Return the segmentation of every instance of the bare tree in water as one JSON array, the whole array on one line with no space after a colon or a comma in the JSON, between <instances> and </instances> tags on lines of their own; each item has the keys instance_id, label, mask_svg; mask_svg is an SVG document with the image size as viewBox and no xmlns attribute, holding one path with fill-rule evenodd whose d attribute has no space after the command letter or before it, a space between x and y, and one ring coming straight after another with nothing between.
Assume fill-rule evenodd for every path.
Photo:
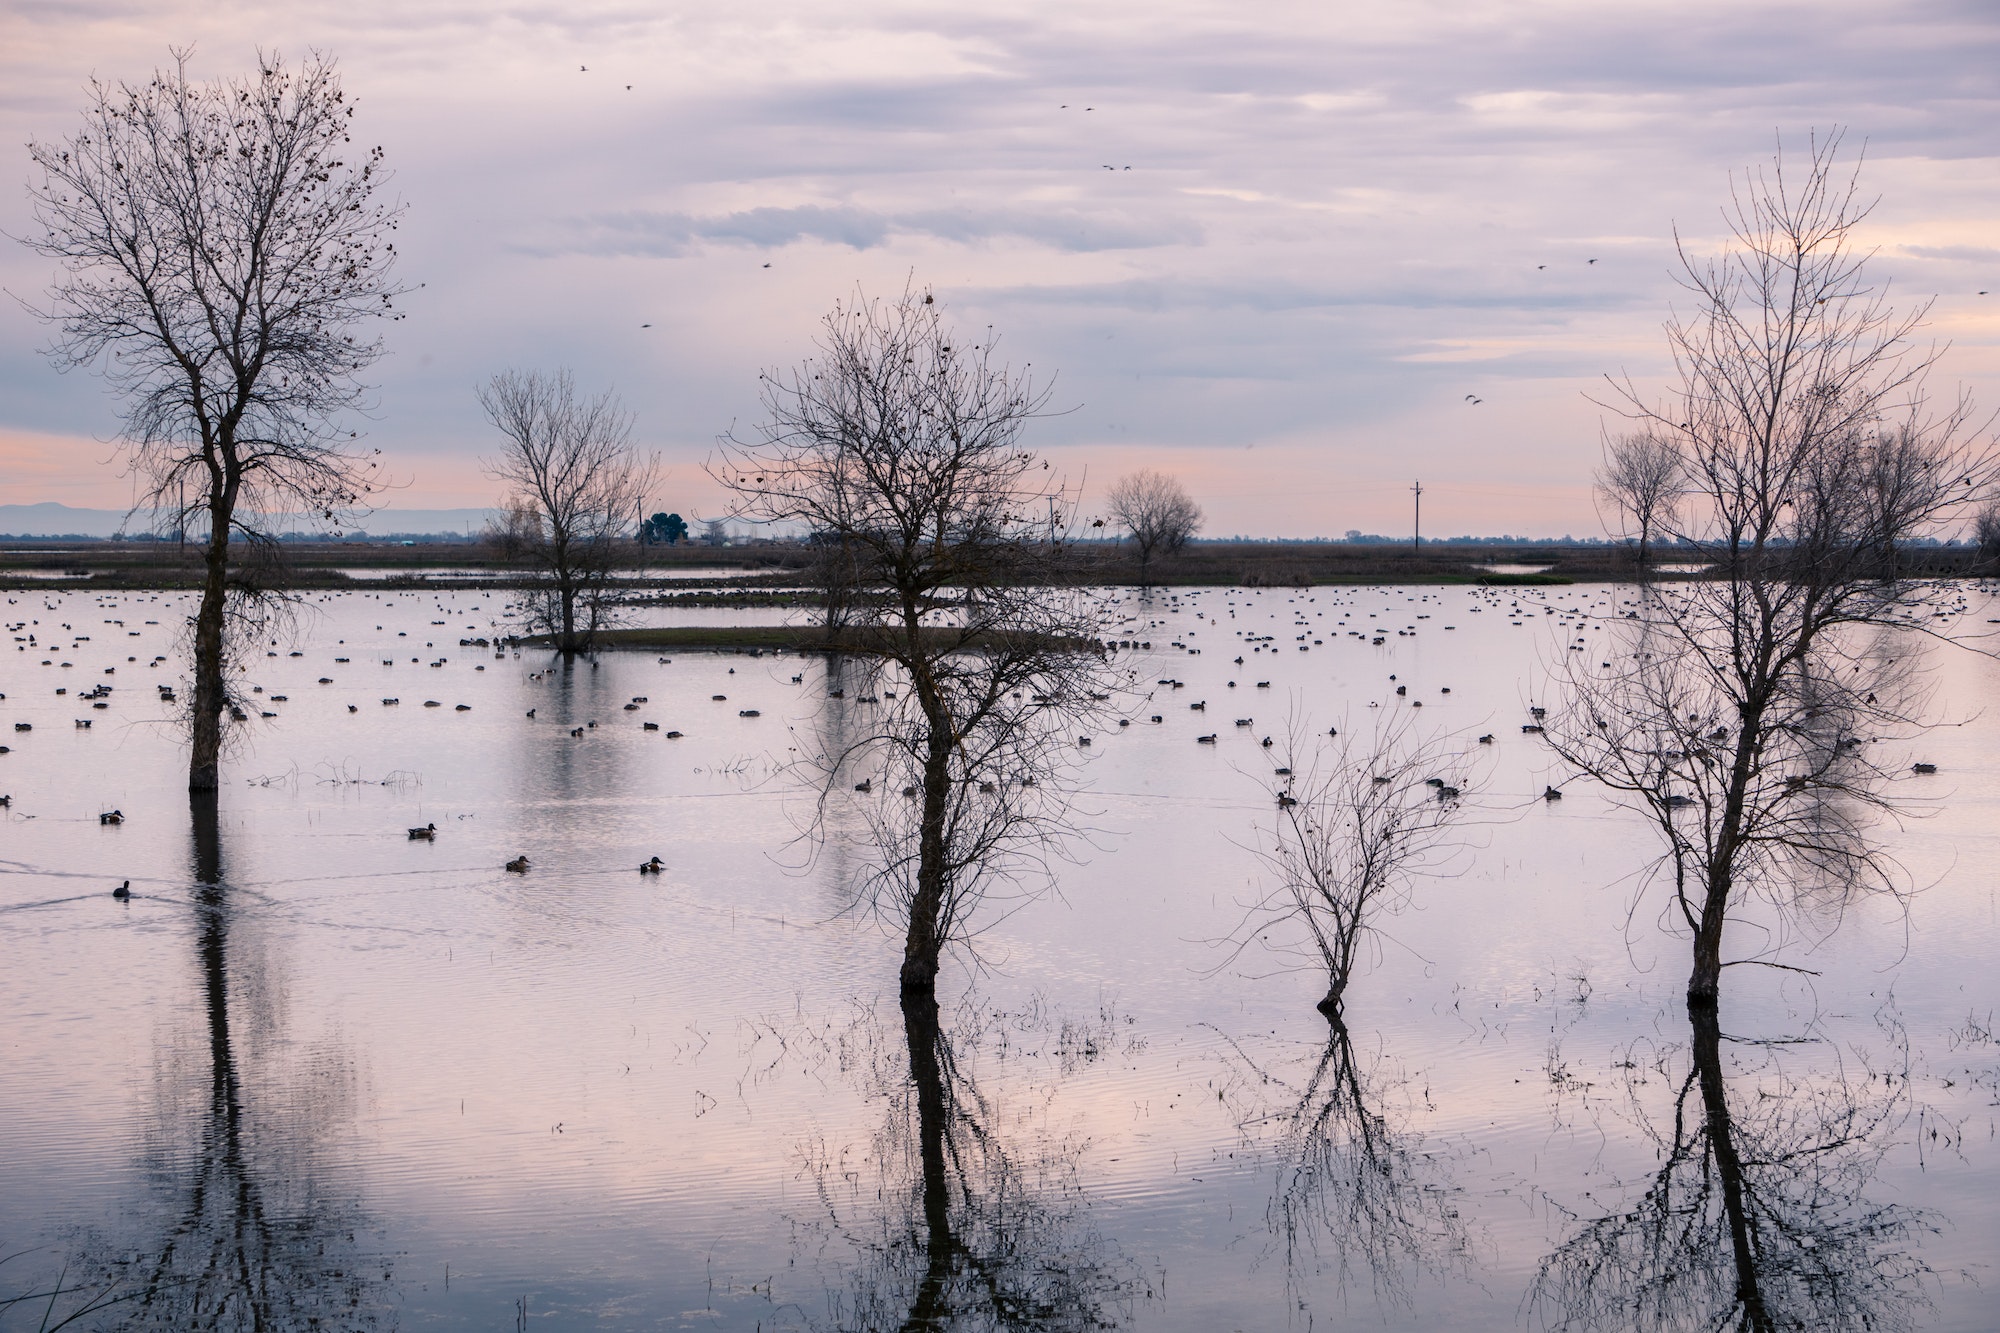
<instances>
[{"instance_id":1,"label":"bare tree in water","mask_svg":"<svg viewBox=\"0 0 2000 1333\"><path fill-rule=\"evenodd\" d=\"M1119 479L1107 494L1107 508L1112 517L1128 531L1139 553L1142 585L1149 584L1151 562L1156 553L1177 554L1202 524L1203 514L1178 479L1153 469L1142 469Z\"/></svg>"},{"instance_id":2,"label":"bare tree in water","mask_svg":"<svg viewBox=\"0 0 2000 1333\"><path fill-rule=\"evenodd\" d=\"M1906 680L1913 645L1874 634L1880 628L1949 637L1961 609L1949 584L1899 580L1892 555L1899 543L1950 524L1990 495L1997 471L1993 447L1972 437L1964 399L1933 411L1923 388L1936 353L1912 344L1925 309L1898 315L1869 281L1852 239L1867 215L1852 173L1837 164L1838 136L1815 142L1802 167L1783 158L1740 182L1728 214L1734 243L1709 258L1682 250L1683 279L1696 308L1667 326L1680 381L1656 404L1625 383L1623 409L1649 429L1671 437L1683 463L1684 499L1663 533L1714 569L1713 578L1659 589L1607 654L1574 655L1557 671L1563 697L1545 732L1559 756L1644 810L1666 845L1674 917L1693 937L1690 1001L1713 1006L1727 962L1723 950L1724 923L1753 897L1781 907L1803 881L1890 889L1893 869L1866 833L1870 812L1887 809L1892 765L1874 741L1915 730L1922 696Z\"/></svg>"},{"instance_id":3,"label":"bare tree in water","mask_svg":"<svg viewBox=\"0 0 2000 1333\"><path fill-rule=\"evenodd\" d=\"M1992 502L1982 507L1974 516L1973 536L1977 549L1977 558L1982 572L1989 572L2000 564L2000 502Z\"/></svg>"},{"instance_id":4,"label":"bare tree in water","mask_svg":"<svg viewBox=\"0 0 2000 1333\"><path fill-rule=\"evenodd\" d=\"M1259 854L1269 873L1269 889L1251 906L1238 940L1238 950L1254 941L1274 950L1298 953L1326 971L1329 987L1317 1007L1335 1021L1365 944L1383 917L1398 914L1409 905L1414 877L1438 870L1453 850L1447 836L1463 810L1462 797L1471 780L1468 758L1450 740L1417 736L1410 713L1385 712L1368 735L1359 735L1351 728L1326 737L1307 737L1294 725L1269 788L1277 806L1275 825Z\"/></svg>"},{"instance_id":5,"label":"bare tree in water","mask_svg":"<svg viewBox=\"0 0 2000 1333\"><path fill-rule=\"evenodd\" d=\"M1642 569L1649 559L1652 538L1671 521L1682 487L1683 460L1673 437L1652 428L1615 435L1605 443L1604 460L1596 476L1596 491L1621 519L1619 535L1636 542L1636 558Z\"/></svg>"},{"instance_id":6,"label":"bare tree in water","mask_svg":"<svg viewBox=\"0 0 2000 1333\"><path fill-rule=\"evenodd\" d=\"M911 290L892 303L857 299L826 316L816 355L791 372L763 376L764 422L750 440L726 439L710 474L735 494L738 514L810 533L834 561L843 618L836 645L863 664L848 693L872 699L853 736L818 756L821 815L857 775L879 856L860 884L861 894L904 930L903 989L929 994L946 944L967 938L989 899L1045 886L1044 857L1070 832L1068 788L1057 780L1082 749L1078 732L1108 695L1094 603L1068 583L1072 497L1020 437L1046 399L1028 377L998 362L990 333L976 343L953 332L929 292Z\"/></svg>"},{"instance_id":7,"label":"bare tree in water","mask_svg":"<svg viewBox=\"0 0 2000 1333\"><path fill-rule=\"evenodd\" d=\"M228 633L233 543L256 537L285 512L335 523L365 500L376 464L360 455L334 418L362 401L358 376L381 355L381 343L357 332L371 318L391 318L399 288L390 279L399 207L376 198L385 179L380 148L357 153L349 142L353 111L330 60L315 56L293 71L271 55L252 78L197 83L179 53L174 66L141 85L92 85L83 129L66 139L29 145L41 177L31 188L38 232L29 243L65 269L41 315L58 329L52 353L63 366L97 366L126 402L123 447L141 493L135 509L167 529L201 534L205 575L192 633L190 789L216 790L235 650Z\"/></svg>"},{"instance_id":8,"label":"bare tree in water","mask_svg":"<svg viewBox=\"0 0 2000 1333\"><path fill-rule=\"evenodd\" d=\"M633 419L610 390L590 399L580 396L567 369L550 374L508 371L479 389L479 402L507 442L502 453L487 464L488 471L510 488L507 504L511 539L546 578L548 586L526 590L520 598L529 632L547 634L564 655L587 650L612 615L614 596L611 580L620 541L635 542L645 498L656 487L659 469L656 456L639 453L631 443Z\"/></svg>"}]
</instances>

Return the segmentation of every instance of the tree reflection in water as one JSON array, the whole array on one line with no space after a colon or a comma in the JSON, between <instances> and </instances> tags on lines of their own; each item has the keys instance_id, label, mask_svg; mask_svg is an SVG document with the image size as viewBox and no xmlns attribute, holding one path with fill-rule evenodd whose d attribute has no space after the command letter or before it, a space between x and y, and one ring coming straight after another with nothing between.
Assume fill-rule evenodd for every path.
<instances>
[{"instance_id":1,"label":"tree reflection in water","mask_svg":"<svg viewBox=\"0 0 2000 1333\"><path fill-rule=\"evenodd\" d=\"M930 996L905 996L903 1003L908 1079L891 1093L889 1114L868 1155L879 1177L872 1181L823 1152L809 1162L825 1213L809 1230L851 1248L854 1258L840 1263L839 1290L829 1289L825 1327L855 1333L889 1330L1092 1330L1118 1327L1144 1287L1134 1265L1092 1228L1078 1178L1082 1142L1073 1137L1034 1136L1024 1152L1001 1135L1002 1116L965 1071Z\"/></svg>"},{"instance_id":2,"label":"tree reflection in water","mask_svg":"<svg viewBox=\"0 0 2000 1333\"><path fill-rule=\"evenodd\" d=\"M194 943L204 1024L202 1061L171 1047L161 1055L158 1138L148 1166L161 1194L147 1217L160 1219L161 1235L86 1244L82 1263L116 1299L114 1324L119 1328L194 1330L356 1330L393 1324L382 1299L391 1274L385 1261L358 1250L359 1208L329 1193L322 1165L326 1136L346 1103L342 1059L316 1061L320 1078L303 1087L251 1076L246 1064L270 1046L259 1026L274 1021L256 1000L270 1001L269 983L231 942L238 915L224 871L221 833L215 795L193 795Z\"/></svg>"},{"instance_id":3,"label":"tree reflection in water","mask_svg":"<svg viewBox=\"0 0 2000 1333\"><path fill-rule=\"evenodd\" d=\"M1872 1203L1864 1195L1908 1106L1903 1074L1868 1072L1859 1085L1842 1073L1819 1079L1790 1077L1773 1058L1755 1081L1725 1076L1718 1011L1693 1007L1689 1067L1681 1076L1668 1133L1648 1124L1664 1160L1634 1207L1586 1223L1544 1262L1528 1301L1547 1329L1724 1330L1890 1330L1916 1327L1927 1307L1928 1268L1913 1249L1918 1235L1936 1230L1933 1218L1918 1209Z\"/></svg>"},{"instance_id":4,"label":"tree reflection in water","mask_svg":"<svg viewBox=\"0 0 2000 1333\"><path fill-rule=\"evenodd\" d=\"M1262 1084L1283 1091L1285 1102L1244 1122L1249 1132L1275 1130L1276 1183L1267 1211L1268 1227L1283 1241L1289 1293L1296 1309L1309 1308L1312 1275L1332 1271L1343 1294L1364 1268L1376 1298L1387 1305L1408 1305L1412 1278L1443 1275L1465 1268L1471 1245L1442 1151L1409 1126L1406 1085L1385 1073L1380 1059L1365 1063L1357 1057L1351 1032L1341 1020L1332 1019L1326 1043L1301 1084L1252 1064Z\"/></svg>"}]
</instances>

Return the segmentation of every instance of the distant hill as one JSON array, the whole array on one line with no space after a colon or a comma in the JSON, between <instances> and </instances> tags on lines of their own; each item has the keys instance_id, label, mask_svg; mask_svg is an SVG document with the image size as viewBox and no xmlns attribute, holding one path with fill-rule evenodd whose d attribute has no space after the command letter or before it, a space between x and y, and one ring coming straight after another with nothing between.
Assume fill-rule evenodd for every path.
<instances>
[{"instance_id":1,"label":"distant hill","mask_svg":"<svg viewBox=\"0 0 2000 1333\"><path fill-rule=\"evenodd\" d=\"M31 504L0 504L0 535L18 537L111 537L122 528L136 533L148 530L142 516L135 516L128 527L124 511L73 507L51 502ZM482 508L448 509L417 509L385 508L362 519L353 529L373 535L406 534L465 534L478 532L496 511ZM279 531L321 531L323 526L291 520L279 526Z\"/></svg>"}]
</instances>

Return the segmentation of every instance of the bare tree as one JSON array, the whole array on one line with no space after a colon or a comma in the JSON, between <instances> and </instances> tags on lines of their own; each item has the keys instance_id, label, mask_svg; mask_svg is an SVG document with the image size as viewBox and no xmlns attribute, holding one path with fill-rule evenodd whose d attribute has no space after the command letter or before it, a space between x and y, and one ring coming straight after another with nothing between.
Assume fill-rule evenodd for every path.
<instances>
[{"instance_id":1,"label":"bare tree","mask_svg":"<svg viewBox=\"0 0 2000 1333\"><path fill-rule=\"evenodd\" d=\"M1027 892L1044 855L1067 831L1068 800L1054 778L1079 750L1074 729L1105 696L1092 603L1061 584L1068 575L1070 496L1019 438L1045 396L995 359L991 340L975 345L951 332L929 293L911 290L895 301L840 304L825 318L818 354L793 371L762 377L766 419L751 441L725 438L710 475L735 494L738 514L803 530L839 551L847 621L838 644L861 658L875 699L858 732L818 755L821 817L846 774L868 771L866 812L880 854L861 888L869 901L904 928L903 989L930 993L945 944L971 934L979 906L1007 885Z\"/></svg>"},{"instance_id":2,"label":"bare tree","mask_svg":"<svg viewBox=\"0 0 2000 1333\"><path fill-rule=\"evenodd\" d=\"M803 573L807 582L818 594L820 620L828 645L836 645L842 640L874 594L863 582L864 573L870 563L867 550L850 540L845 533L814 533L808 540L809 566Z\"/></svg>"},{"instance_id":3,"label":"bare tree","mask_svg":"<svg viewBox=\"0 0 2000 1333\"><path fill-rule=\"evenodd\" d=\"M1977 557L1983 569L1990 569L1996 562L2000 562L2000 502L1992 502L1979 509L1975 515L1973 535L1977 546Z\"/></svg>"},{"instance_id":4,"label":"bare tree","mask_svg":"<svg viewBox=\"0 0 2000 1333\"><path fill-rule=\"evenodd\" d=\"M589 399L579 396L569 370L551 373L506 371L478 391L479 403L506 440L505 452L487 464L489 473L510 487L509 512L523 519L526 555L547 575L548 587L531 590L522 600L530 630L548 635L564 655L588 649L613 612L611 577L620 538L636 541L638 514L658 479L657 456L639 453L631 444L632 418L611 390Z\"/></svg>"},{"instance_id":5,"label":"bare tree","mask_svg":"<svg viewBox=\"0 0 2000 1333\"><path fill-rule=\"evenodd\" d=\"M505 499L498 513L485 524L481 539L496 551L503 560L513 562L527 559L541 540L544 528L541 510L534 500L524 495L515 495Z\"/></svg>"},{"instance_id":6,"label":"bare tree","mask_svg":"<svg viewBox=\"0 0 2000 1333\"><path fill-rule=\"evenodd\" d=\"M1451 851L1446 834L1462 811L1462 795L1470 779L1467 757L1448 741L1416 736L1410 713L1384 715L1369 735L1358 739L1353 731L1309 739L1294 725L1271 787L1279 811L1262 857L1271 875L1270 890L1250 908L1238 948L1254 939L1280 950L1295 950L1326 970L1329 990L1316 1007L1336 1022L1364 943L1381 917L1400 913L1409 903L1414 875L1438 868Z\"/></svg>"},{"instance_id":7,"label":"bare tree","mask_svg":"<svg viewBox=\"0 0 2000 1333\"><path fill-rule=\"evenodd\" d=\"M1802 174L1784 162L1741 181L1728 217L1735 243L1708 259L1682 251L1683 279L1698 308L1667 325L1680 382L1655 406L1628 383L1618 385L1627 413L1672 437L1685 464L1686 498L1667 533L1716 570L1715 578L1660 590L1601 665L1572 657L1559 674L1565 698L1545 733L1562 758L1644 809L1664 840L1674 915L1694 936L1690 1003L1717 1002L1725 920L1754 897L1782 911L1802 888L1893 889L1893 868L1867 832L1871 814L1886 809L1890 766L1871 742L1914 730L1922 694L1909 679L1909 652L1874 629L1949 635L1955 609L1944 585L1897 582L1882 557L1900 541L1950 522L1989 493L1996 473L1993 449L1970 438L1965 400L1932 411L1923 384L1936 353L1911 347L1923 310L1899 316L1867 281L1851 238L1867 214L1852 174L1837 169L1838 136L1815 142Z\"/></svg>"},{"instance_id":8,"label":"bare tree","mask_svg":"<svg viewBox=\"0 0 2000 1333\"><path fill-rule=\"evenodd\" d=\"M123 448L142 492L133 512L151 511L166 529L205 533L203 594L192 627L191 790L216 790L225 715L230 713L232 538L255 538L262 524L287 511L334 520L363 502L376 464L361 457L333 419L363 396L356 377L379 356L382 345L355 332L367 318L393 317L396 207L375 198L385 179L379 147L355 156L349 146L352 111L331 60L315 55L293 72L277 57L262 58L255 78L195 83L180 52L174 66L141 86L92 84L84 129L66 139L29 145L41 177L31 188L38 232L28 243L65 269L40 315L58 329L51 353L61 366L97 366L126 402Z\"/></svg>"},{"instance_id":9,"label":"bare tree","mask_svg":"<svg viewBox=\"0 0 2000 1333\"><path fill-rule=\"evenodd\" d=\"M1178 479L1155 470L1143 469L1119 479L1107 494L1107 511L1129 532L1140 555L1142 585L1148 584L1151 561L1156 552L1178 553L1201 525L1203 514Z\"/></svg>"},{"instance_id":10,"label":"bare tree","mask_svg":"<svg viewBox=\"0 0 2000 1333\"><path fill-rule=\"evenodd\" d=\"M1970 508L1965 488L1972 478L1955 474L1939 464L1953 461L1939 458L1931 440L1902 423L1894 430L1877 430L1859 442L1863 513L1860 526L1874 538L1875 575L1887 581L1899 578L1902 542L1920 532L1919 525L1910 523L1910 515L1953 515ZM1933 518L1920 526L1936 528L1941 520Z\"/></svg>"},{"instance_id":11,"label":"bare tree","mask_svg":"<svg viewBox=\"0 0 2000 1333\"><path fill-rule=\"evenodd\" d=\"M1595 476L1597 495L1621 517L1619 535L1637 542L1637 560L1642 568L1649 558L1651 538L1671 518L1682 487L1683 459L1673 437L1652 428L1613 435L1604 446L1604 461Z\"/></svg>"}]
</instances>

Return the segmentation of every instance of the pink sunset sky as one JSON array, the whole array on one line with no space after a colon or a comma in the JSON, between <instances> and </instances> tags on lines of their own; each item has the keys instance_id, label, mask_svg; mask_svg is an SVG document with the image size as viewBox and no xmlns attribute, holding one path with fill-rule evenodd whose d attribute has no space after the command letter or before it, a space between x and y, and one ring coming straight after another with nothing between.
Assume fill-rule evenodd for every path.
<instances>
[{"instance_id":1,"label":"pink sunset sky","mask_svg":"<svg viewBox=\"0 0 2000 1333\"><path fill-rule=\"evenodd\" d=\"M1660 326L1675 299L1673 228L1696 250L1716 245L1731 174L1835 124L1866 154L1874 275L1904 304L1936 297L1927 334L1949 345L1933 387L2000 408L2000 16L1986 3L1021 4L797 3L734 5L351 0L290 4L79 1L9 5L0 16L0 128L17 186L0 194L0 231L29 232L27 140L73 132L89 78L140 81L184 45L204 78L252 70L258 49L334 54L358 106L357 139L384 147L407 212L400 277L417 284L373 374L374 407L357 425L394 470L389 508L484 507L497 499L477 460L494 445L472 391L504 367L572 367L585 387L616 387L671 470L658 504L697 517L723 509L700 467L718 433L755 422L758 370L797 361L835 299L928 283L964 327L995 328L1009 357L1054 380L1053 415L1030 438L1093 497L1119 473L1144 464L1180 474L1209 513L1209 535L1303 536L1409 531L1409 483L1423 479L1426 533L1596 534L1589 480L1608 415L1589 399L1609 372L1658 386L1668 370ZM53 369L31 307L49 282L48 263L17 243L1 243L0 502L123 508L131 494L116 462L117 405L95 375Z\"/></svg>"}]
</instances>

